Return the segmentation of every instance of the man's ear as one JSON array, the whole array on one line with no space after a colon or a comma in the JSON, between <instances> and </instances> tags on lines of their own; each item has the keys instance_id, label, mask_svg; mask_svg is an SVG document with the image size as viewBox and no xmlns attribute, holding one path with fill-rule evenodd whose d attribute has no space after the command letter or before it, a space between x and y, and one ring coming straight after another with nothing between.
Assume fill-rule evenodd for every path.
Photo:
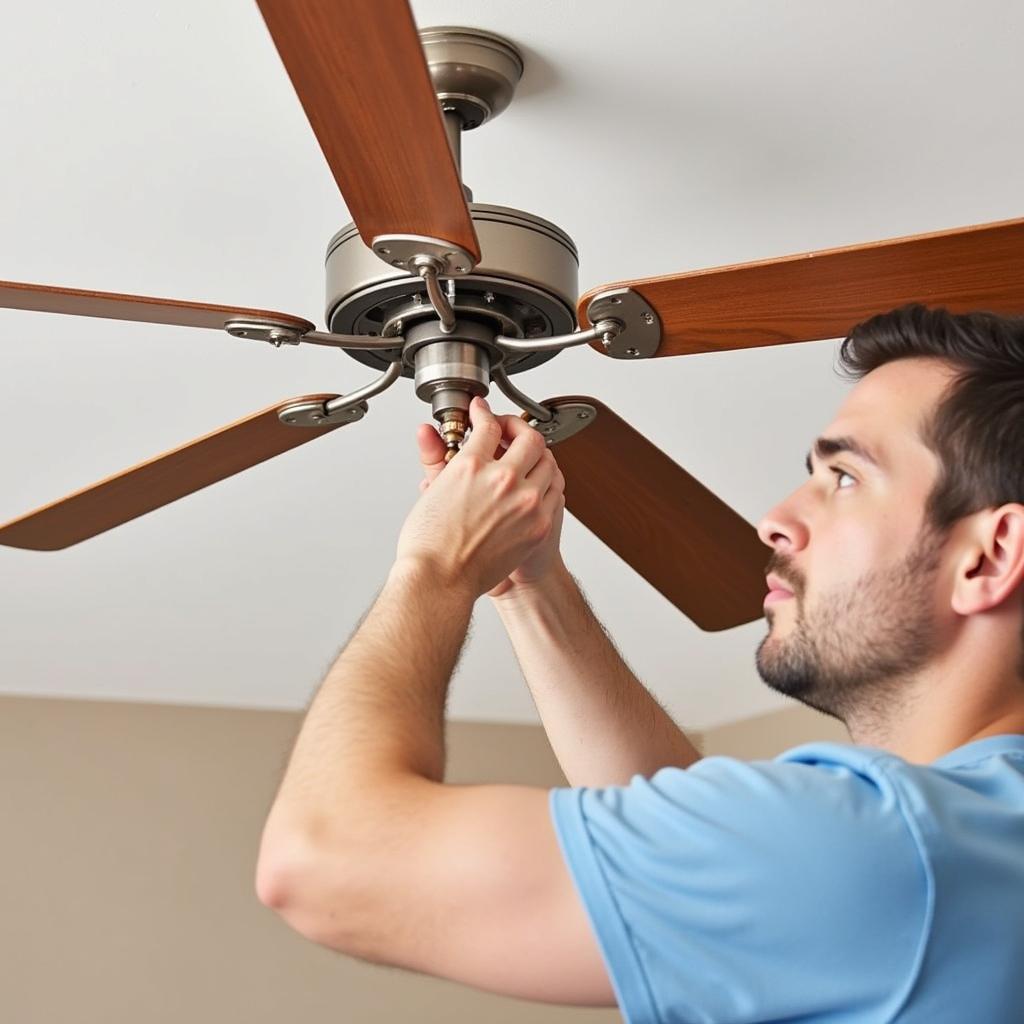
<instances>
[{"instance_id":1,"label":"man's ear","mask_svg":"<svg viewBox=\"0 0 1024 1024\"><path fill-rule=\"evenodd\" d=\"M976 522L970 526L967 549L958 565L952 599L952 609L959 614L966 615L996 607L1013 596L1024 579L1024 504L1008 503L993 509L989 509L977 515Z\"/></svg>"}]
</instances>

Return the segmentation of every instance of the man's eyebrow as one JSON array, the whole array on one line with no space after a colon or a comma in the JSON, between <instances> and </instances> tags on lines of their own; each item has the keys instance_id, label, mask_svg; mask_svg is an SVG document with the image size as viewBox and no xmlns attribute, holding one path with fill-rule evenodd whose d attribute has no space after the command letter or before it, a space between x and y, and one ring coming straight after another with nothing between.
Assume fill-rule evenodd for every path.
<instances>
[{"instance_id":1,"label":"man's eyebrow","mask_svg":"<svg viewBox=\"0 0 1024 1024\"><path fill-rule=\"evenodd\" d=\"M816 439L813 450L815 455L820 459L825 459L842 452L847 452L881 470L880 460L865 446L854 438L849 436L842 436L834 438L820 437ZM806 466L808 474L813 474L813 469L811 459L812 452L808 451L806 459Z\"/></svg>"}]
</instances>

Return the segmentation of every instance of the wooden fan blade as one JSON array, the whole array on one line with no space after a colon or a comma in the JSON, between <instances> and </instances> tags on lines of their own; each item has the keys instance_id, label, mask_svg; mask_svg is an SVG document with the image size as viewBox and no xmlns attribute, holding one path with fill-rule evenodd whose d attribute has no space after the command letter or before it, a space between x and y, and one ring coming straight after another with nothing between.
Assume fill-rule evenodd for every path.
<instances>
[{"instance_id":1,"label":"wooden fan blade","mask_svg":"<svg viewBox=\"0 0 1024 1024\"><path fill-rule=\"evenodd\" d=\"M339 428L343 422L317 427L297 427L284 424L277 418L280 409L298 402L331 400L336 394L306 396L288 400L226 426L0 526L0 545L38 550L56 550L78 543Z\"/></svg>"},{"instance_id":2,"label":"wooden fan blade","mask_svg":"<svg viewBox=\"0 0 1024 1024\"><path fill-rule=\"evenodd\" d=\"M587 305L596 293L616 287L631 287L655 309L662 323L662 339L656 357L679 355L845 337L853 326L867 318L910 302L944 306L954 313L984 310L1005 315L1024 313L1024 220L1018 219L675 275L608 285L587 292L579 301L580 321L584 322ZM600 342L592 346L604 353Z\"/></svg>"},{"instance_id":3,"label":"wooden fan blade","mask_svg":"<svg viewBox=\"0 0 1024 1024\"><path fill-rule=\"evenodd\" d=\"M361 237L368 246L380 234L410 234L437 238L461 247L478 262L480 250L412 14L407 0L257 0L260 10Z\"/></svg>"},{"instance_id":4,"label":"wooden fan blade","mask_svg":"<svg viewBox=\"0 0 1024 1024\"><path fill-rule=\"evenodd\" d=\"M593 406L598 414L588 426L551 448L565 479L566 508L704 631L719 631L761 618L766 590L765 571L771 553L750 524L614 412L592 397L562 396L543 402L548 408L579 401Z\"/></svg>"},{"instance_id":5,"label":"wooden fan blade","mask_svg":"<svg viewBox=\"0 0 1024 1024\"><path fill-rule=\"evenodd\" d=\"M303 318L278 312L150 297L14 282L0 281L0 307L141 322L166 324L222 330L229 319L236 318L265 318L294 326L303 333L314 329L314 325Z\"/></svg>"}]
</instances>

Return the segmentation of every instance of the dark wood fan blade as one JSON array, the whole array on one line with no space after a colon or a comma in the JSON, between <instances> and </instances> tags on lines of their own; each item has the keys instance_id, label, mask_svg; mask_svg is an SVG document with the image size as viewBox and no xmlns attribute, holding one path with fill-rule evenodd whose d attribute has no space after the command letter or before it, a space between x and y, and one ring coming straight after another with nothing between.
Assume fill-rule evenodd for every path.
<instances>
[{"instance_id":1,"label":"dark wood fan blade","mask_svg":"<svg viewBox=\"0 0 1024 1024\"><path fill-rule=\"evenodd\" d=\"M719 631L761 618L766 590L765 571L771 552L758 538L755 528L609 408L592 397L562 396L544 402L547 407L582 401L598 410L595 420L551 449L566 480L565 497L567 509L704 631Z\"/></svg>"},{"instance_id":2,"label":"dark wood fan blade","mask_svg":"<svg viewBox=\"0 0 1024 1024\"><path fill-rule=\"evenodd\" d=\"M479 261L479 246L411 11L406 0L257 0L260 10L361 237L368 246L381 234L409 234L433 237L458 245Z\"/></svg>"},{"instance_id":3,"label":"dark wood fan blade","mask_svg":"<svg viewBox=\"0 0 1024 1024\"><path fill-rule=\"evenodd\" d=\"M1024 220L1012 220L669 276L624 282L591 290L579 300L580 321L585 322L586 307L596 293L615 287L633 288L656 310L662 324L662 340L655 356L673 356L844 337L859 321L910 302L944 306L955 313L983 310L1008 315L1024 313ZM592 346L604 353L600 342Z\"/></svg>"},{"instance_id":4,"label":"dark wood fan blade","mask_svg":"<svg viewBox=\"0 0 1024 1024\"><path fill-rule=\"evenodd\" d=\"M305 396L288 400L226 426L0 526L0 545L38 550L56 550L78 543L339 428L343 422L313 428L284 425L278 418L279 409L298 402L331 400L335 394Z\"/></svg>"},{"instance_id":5,"label":"dark wood fan blade","mask_svg":"<svg viewBox=\"0 0 1024 1024\"><path fill-rule=\"evenodd\" d=\"M303 318L278 312L150 297L120 294L24 283L0 281L0 307L132 321L216 329L221 330L231 318L267 318L286 324L291 324L304 333L314 329L314 325Z\"/></svg>"}]
</instances>

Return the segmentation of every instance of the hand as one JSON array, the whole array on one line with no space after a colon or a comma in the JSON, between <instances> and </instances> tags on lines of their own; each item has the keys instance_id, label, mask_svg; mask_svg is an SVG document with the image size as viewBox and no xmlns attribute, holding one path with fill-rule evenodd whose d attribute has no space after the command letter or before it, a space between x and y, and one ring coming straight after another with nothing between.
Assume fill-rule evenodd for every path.
<instances>
[{"instance_id":1,"label":"hand","mask_svg":"<svg viewBox=\"0 0 1024 1024\"><path fill-rule=\"evenodd\" d=\"M407 520L399 541L399 557L411 556L429 559L455 582L465 575L477 596L485 592L495 598L516 584L534 582L546 573L556 561L564 507L564 479L541 435L518 416L494 416L483 399L475 399L469 408L473 431L460 453L446 466L444 445L434 428L424 423L417 432L425 478L420 485L421 497Z\"/></svg>"}]
</instances>

